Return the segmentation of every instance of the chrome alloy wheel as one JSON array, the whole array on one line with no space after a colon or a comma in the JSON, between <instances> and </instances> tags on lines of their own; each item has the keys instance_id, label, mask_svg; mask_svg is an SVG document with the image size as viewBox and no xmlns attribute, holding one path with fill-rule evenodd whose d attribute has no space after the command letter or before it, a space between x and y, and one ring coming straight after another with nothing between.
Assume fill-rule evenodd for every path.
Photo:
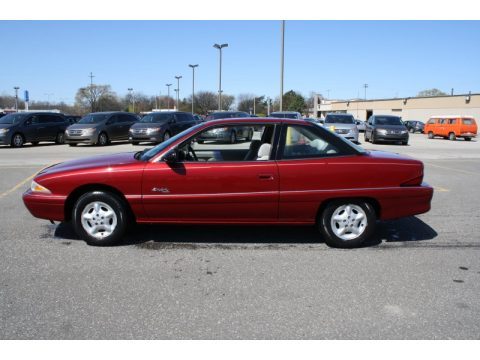
<instances>
[{"instance_id":1,"label":"chrome alloy wheel","mask_svg":"<svg viewBox=\"0 0 480 360\"><path fill-rule=\"evenodd\" d=\"M364 232L368 225L367 216L364 210L360 206L353 204L347 204L338 207L332 214L330 224L332 230L336 236L345 241L353 240L359 237Z\"/></svg>"},{"instance_id":2,"label":"chrome alloy wheel","mask_svg":"<svg viewBox=\"0 0 480 360\"><path fill-rule=\"evenodd\" d=\"M111 206L103 202L93 202L86 205L81 215L81 223L83 228L88 234L97 239L104 239L113 233L117 225L117 215Z\"/></svg>"}]
</instances>

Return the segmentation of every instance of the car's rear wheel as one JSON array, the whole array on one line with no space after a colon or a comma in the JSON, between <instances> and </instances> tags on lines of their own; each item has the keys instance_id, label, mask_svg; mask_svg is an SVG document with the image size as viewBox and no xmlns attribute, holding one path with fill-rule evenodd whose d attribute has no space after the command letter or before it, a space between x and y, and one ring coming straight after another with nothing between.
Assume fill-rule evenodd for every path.
<instances>
[{"instance_id":1,"label":"car's rear wheel","mask_svg":"<svg viewBox=\"0 0 480 360\"><path fill-rule=\"evenodd\" d=\"M75 143L69 143L70 148L71 147L74 147L78 145Z\"/></svg>"},{"instance_id":2,"label":"car's rear wheel","mask_svg":"<svg viewBox=\"0 0 480 360\"><path fill-rule=\"evenodd\" d=\"M431 132L428 132L428 137L429 139L433 139L434 137L434 136L433 132L429 131Z\"/></svg>"},{"instance_id":3,"label":"car's rear wheel","mask_svg":"<svg viewBox=\"0 0 480 360\"><path fill-rule=\"evenodd\" d=\"M137 145L140 143L137 141L132 141L132 145Z\"/></svg>"},{"instance_id":4,"label":"car's rear wheel","mask_svg":"<svg viewBox=\"0 0 480 360\"><path fill-rule=\"evenodd\" d=\"M330 202L319 217L318 225L323 236L326 244L332 247L347 248L358 247L363 243L373 234L376 223L376 214L374 209L370 203L359 200L339 200Z\"/></svg>"},{"instance_id":5,"label":"car's rear wheel","mask_svg":"<svg viewBox=\"0 0 480 360\"><path fill-rule=\"evenodd\" d=\"M37 146L39 143L39 141L33 141L30 143L34 146Z\"/></svg>"},{"instance_id":6,"label":"car's rear wheel","mask_svg":"<svg viewBox=\"0 0 480 360\"><path fill-rule=\"evenodd\" d=\"M472 139L469 137L465 137L464 139L465 141L469 141Z\"/></svg>"},{"instance_id":7,"label":"car's rear wheel","mask_svg":"<svg viewBox=\"0 0 480 360\"><path fill-rule=\"evenodd\" d=\"M97 142L97 145L102 146L106 146L108 143L108 137L106 133L104 132L103 132L99 134Z\"/></svg>"},{"instance_id":8,"label":"car's rear wheel","mask_svg":"<svg viewBox=\"0 0 480 360\"><path fill-rule=\"evenodd\" d=\"M455 133L451 132L452 133L449 133L448 139L452 141L455 141L456 139Z\"/></svg>"},{"instance_id":9,"label":"car's rear wheel","mask_svg":"<svg viewBox=\"0 0 480 360\"><path fill-rule=\"evenodd\" d=\"M84 194L77 200L74 206L72 217L75 230L78 236L86 241L89 245L104 246L111 245L119 241L125 233L127 225L128 213L124 201L114 194L102 191L93 191Z\"/></svg>"},{"instance_id":10,"label":"car's rear wheel","mask_svg":"<svg viewBox=\"0 0 480 360\"><path fill-rule=\"evenodd\" d=\"M404 145L408 145L408 141L402 141L401 144Z\"/></svg>"},{"instance_id":11,"label":"car's rear wheel","mask_svg":"<svg viewBox=\"0 0 480 360\"><path fill-rule=\"evenodd\" d=\"M25 140L22 134L18 133L17 133L13 135L11 142L12 147L22 147L24 144Z\"/></svg>"},{"instance_id":12,"label":"car's rear wheel","mask_svg":"<svg viewBox=\"0 0 480 360\"><path fill-rule=\"evenodd\" d=\"M63 132L58 132L56 136L55 141L56 144L64 144L65 139L64 134Z\"/></svg>"}]
</instances>

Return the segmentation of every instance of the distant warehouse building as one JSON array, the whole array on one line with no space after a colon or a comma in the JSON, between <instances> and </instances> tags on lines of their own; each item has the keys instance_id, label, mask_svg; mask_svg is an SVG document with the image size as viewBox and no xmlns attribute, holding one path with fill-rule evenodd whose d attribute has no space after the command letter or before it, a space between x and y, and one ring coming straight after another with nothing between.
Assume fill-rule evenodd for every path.
<instances>
[{"instance_id":1,"label":"distant warehouse building","mask_svg":"<svg viewBox=\"0 0 480 360\"><path fill-rule=\"evenodd\" d=\"M399 116L404 120L419 120L425 122L432 116L453 115L464 115L473 116L480 121L480 94L466 94L462 95L441 96L429 97L412 97L389 99L384 99L366 100L358 99L342 101L334 100L322 100L316 95L314 106L315 111L314 116L318 118L323 118L329 112L352 114L356 118L362 120L366 120L372 115L394 115Z\"/></svg>"}]
</instances>

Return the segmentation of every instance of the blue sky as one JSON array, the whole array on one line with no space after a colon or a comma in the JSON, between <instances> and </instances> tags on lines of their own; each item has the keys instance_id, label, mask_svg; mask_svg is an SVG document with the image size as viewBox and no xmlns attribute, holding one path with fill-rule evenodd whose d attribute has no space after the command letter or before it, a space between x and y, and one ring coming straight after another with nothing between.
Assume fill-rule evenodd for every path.
<instances>
[{"instance_id":1,"label":"blue sky","mask_svg":"<svg viewBox=\"0 0 480 360\"><path fill-rule=\"evenodd\" d=\"M47 100L50 93L50 100L72 103L77 89L88 84L90 71L95 75L94 83L109 84L118 95L125 95L129 87L147 95L167 95L166 83L172 83L171 96L176 85L175 75L182 75L180 82L180 97L187 97L191 94L192 72L187 64L200 64L195 73L196 90L218 91L218 50L213 48L213 43L228 43L229 47L223 50L222 90L229 95L248 94L277 97L279 93L280 61L280 21L149 21L0 21L0 36L3 45L0 60L0 94L13 94L15 85L30 91L30 100ZM456 93L480 92L480 21L290 21L286 22L285 45L285 67L284 90L296 90L306 96L313 91L339 100L364 96L363 84L368 83L367 98L415 96L421 90L435 87L449 93L452 87Z\"/></svg>"}]
</instances>

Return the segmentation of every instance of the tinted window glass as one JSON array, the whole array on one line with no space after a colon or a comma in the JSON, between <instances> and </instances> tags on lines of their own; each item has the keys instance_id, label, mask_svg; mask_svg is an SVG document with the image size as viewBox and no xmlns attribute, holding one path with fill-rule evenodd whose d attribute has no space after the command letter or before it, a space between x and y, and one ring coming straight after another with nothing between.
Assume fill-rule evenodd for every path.
<instances>
[{"instance_id":1,"label":"tinted window glass","mask_svg":"<svg viewBox=\"0 0 480 360\"><path fill-rule=\"evenodd\" d=\"M106 114L89 114L84 117L79 121L77 122L80 124L92 124L99 123L105 120L109 116Z\"/></svg>"},{"instance_id":2,"label":"tinted window glass","mask_svg":"<svg viewBox=\"0 0 480 360\"><path fill-rule=\"evenodd\" d=\"M354 124L355 122L353 116L343 115L327 115L325 119L325 123L331 123L350 124Z\"/></svg>"},{"instance_id":3,"label":"tinted window glass","mask_svg":"<svg viewBox=\"0 0 480 360\"><path fill-rule=\"evenodd\" d=\"M339 149L320 136L316 131L309 127L303 126L288 126L286 131L283 155L283 159L297 159L315 157L334 156L340 153Z\"/></svg>"},{"instance_id":4,"label":"tinted window glass","mask_svg":"<svg viewBox=\"0 0 480 360\"><path fill-rule=\"evenodd\" d=\"M474 120L472 119L463 119L462 122L464 125L470 125L474 124Z\"/></svg>"},{"instance_id":5,"label":"tinted window glass","mask_svg":"<svg viewBox=\"0 0 480 360\"><path fill-rule=\"evenodd\" d=\"M452 125L457 123L456 119L449 119L448 122L449 124L453 124Z\"/></svg>"},{"instance_id":6,"label":"tinted window glass","mask_svg":"<svg viewBox=\"0 0 480 360\"><path fill-rule=\"evenodd\" d=\"M403 125L401 120L399 117L389 116L376 116L375 119L375 124L378 125Z\"/></svg>"},{"instance_id":7,"label":"tinted window glass","mask_svg":"<svg viewBox=\"0 0 480 360\"><path fill-rule=\"evenodd\" d=\"M23 114L19 114L15 113L16 114L9 114L4 116L0 118L0 124L16 124L18 123L26 117L28 115Z\"/></svg>"}]
</instances>

